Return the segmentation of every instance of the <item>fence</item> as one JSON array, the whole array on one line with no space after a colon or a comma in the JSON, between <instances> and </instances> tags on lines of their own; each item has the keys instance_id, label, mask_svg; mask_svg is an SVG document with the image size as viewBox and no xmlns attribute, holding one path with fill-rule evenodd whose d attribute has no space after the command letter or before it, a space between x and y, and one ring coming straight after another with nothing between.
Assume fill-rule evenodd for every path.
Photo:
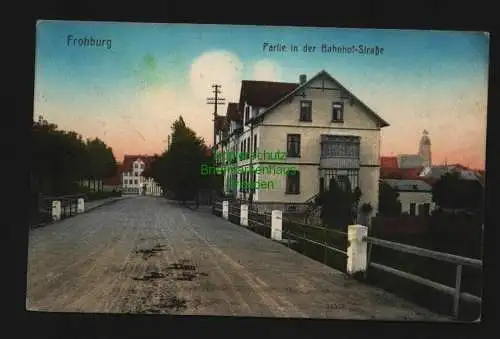
<instances>
[{"instance_id":1,"label":"fence","mask_svg":"<svg viewBox=\"0 0 500 339\"><path fill-rule=\"evenodd\" d=\"M482 271L482 261L475 259L455 255L376 238L368 236L368 227L360 225L349 225L348 232L307 224L292 222L282 217L282 211L276 209L271 213L260 214L249 210L247 205L243 204L239 207L226 201L217 201L212 206L212 212L232 222L248 228L264 236L286 244L290 247L295 243L310 244L321 248L321 256L317 251L309 256L328 265L329 254L333 253L337 255L336 265L330 265L351 275L361 276L366 280L369 267L389 273L431 288L437 290L453 297L453 316L458 319L461 300L481 305L482 298L469 293L461 292L462 268L466 266ZM455 286L452 287L412 274L370 260L372 246L384 247L392 250L411 254L453 264L456 265ZM301 253L306 254L306 249L303 245ZM339 256L343 259L338 261Z\"/></svg>"},{"instance_id":2,"label":"fence","mask_svg":"<svg viewBox=\"0 0 500 339\"><path fill-rule=\"evenodd\" d=\"M72 216L76 214L84 212L85 208L85 204L86 194L79 194L75 195L69 195L53 197L54 196L39 196L37 210L35 214L35 220L31 223L39 224L50 221L53 221Z\"/></svg>"}]
</instances>

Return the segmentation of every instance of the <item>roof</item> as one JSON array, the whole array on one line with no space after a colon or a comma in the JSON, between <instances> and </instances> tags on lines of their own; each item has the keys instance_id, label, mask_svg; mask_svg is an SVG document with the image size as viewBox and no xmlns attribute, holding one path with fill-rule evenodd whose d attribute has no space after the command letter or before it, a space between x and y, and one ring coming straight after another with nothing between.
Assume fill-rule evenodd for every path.
<instances>
[{"instance_id":1,"label":"roof","mask_svg":"<svg viewBox=\"0 0 500 339\"><path fill-rule=\"evenodd\" d=\"M485 176L480 171L474 170L469 169L462 165L458 164L454 165L441 165L429 167L424 168L421 172L420 177L421 178L430 184L433 184L438 181L441 177L447 173L452 173L454 172L459 174L459 178L463 180L474 181L478 181L484 188L485 184Z\"/></svg>"},{"instance_id":2,"label":"roof","mask_svg":"<svg viewBox=\"0 0 500 339\"><path fill-rule=\"evenodd\" d=\"M422 170L422 167L408 168L380 167L380 179L392 179L421 180L423 179L419 176Z\"/></svg>"},{"instance_id":3,"label":"roof","mask_svg":"<svg viewBox=\"0 0 500 339\"><path fill-rule=\"evenodd\" d=\"M261 107L268 107L272 105L289 93L299 87L299 84L295 83L261 81L247 80L243 80L240 93L240 107L244 107L245 102L250 105Z\"/></svg>"},{"instance_id":4,"label":"roof","mask_svg":"<svg viewBox=\"0 0 500 339\"><path fill-rule=\"evenodd\" d=\"M397 157L395 157L391 156L391 157L384 156L380 158L380 166L383 168L398 168L398 161Z\"/></svg>"},{"instance_id":5,"label":"roof","mask_svg":"<svg viewBox=\"0 0 500 339\"><path fill-rule=\"evenodd\" d=\"M287 99L292 96L296 93L301 89L307 87L311 83L322 76L326 76L330 80L336 84L339 88L350 95L354 99L374 117L377 121L381 127L386 127L390 124L384 120L370 108L355 96L352 92L347 89L335 79L327 72L323 70L301 85L295 84L296 88L287 93L285 93L273 103L268 105L261 105L268 108L250 120L251 121L263 117ZM271 95L265 95L266 98ZM260 92L261 97L263 92ZM263 103L266 100L262 99ZM243 84L242 86L242 93L243 91ZM241 104L241 98L240 101Z\"/></svg>"},{"instance_id":6,"label":"roof","mask_svg":"<svg viewBox=\"0 0 500 339\"><path fill-rule=\"evenodd\" d=\"M227 107L227 111L226 115L227 119L237 122L241 122L242 120L242 115L238 108L239 104L237 103L229 103Z\"/></svg>"},{"instance_id":7,"label":"roof","mask_svg":"<svg viewBox=\"0 0 500 339\"><path fill-rule=\"evenodd\" d=\"M387 183L394 189L398 191L405 191L428 192L432 192L432 187L428 184L425 182L421 180L409 180L387 179L382 180Z\"/></svg>"},{"instance_id":8,"label":"roof","mask_svg":"<svg viewBox=\"0 0 500 339\"><path fill-rule=\"evenodd\" d=\"M124 155L124 160L121 167L119 171L120 173L133 171L132 170L133 168L133 164L137 159L141 159L145 164L145 169L149 167L153 160L155 159L154 156L142 155Z\"/></svg>"}]
</instances>

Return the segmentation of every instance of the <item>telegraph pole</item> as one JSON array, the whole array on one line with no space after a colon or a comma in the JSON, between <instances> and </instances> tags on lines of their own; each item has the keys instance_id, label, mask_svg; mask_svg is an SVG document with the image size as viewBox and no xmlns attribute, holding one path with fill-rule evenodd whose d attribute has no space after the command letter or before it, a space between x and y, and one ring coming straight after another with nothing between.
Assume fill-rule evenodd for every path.
<instances>
[{"instance_id":1,"label":"telegraph pole","mask_svg":"<svg viewBox=\"0 0 500 339\"><path fill-rule=\"evenodd\" d=\"M224 105L225 103L225 99L218 96L221 92L220 89L222 86L218 84L214 84L212 85L214 96L215 97L211 97L207 98L207 104L212 105L214 105L214 111L213 115L214 117L213 122L214 120L213 133L213 149L215 149L216 139L216 124L215 122L218 115L217 116L217 111L218 105Z\"/></svg>"}]
</instances>

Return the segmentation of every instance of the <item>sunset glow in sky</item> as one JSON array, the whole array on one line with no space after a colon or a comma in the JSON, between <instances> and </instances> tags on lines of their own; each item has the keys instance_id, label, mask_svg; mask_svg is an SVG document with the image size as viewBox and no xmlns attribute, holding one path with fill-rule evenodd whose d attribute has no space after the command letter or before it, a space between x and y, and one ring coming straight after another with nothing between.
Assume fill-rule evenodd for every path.
<instances>
[{"instance_id":1,"label":"sunset glow in sky","mask_svg":"<svg viewBox=\"0 0 500 339\"><path fill-rule=\"evenodd\" d=\"M298 82L299 74L307 74L308 79L323 69L328 72L391 125L382 130L382 155L416 154L422 130L427 129L432 142L433 163L458 163L476 168L484 168L489 40L485 33L308 28L249 26L41 21L37 27L37 38L34 116L42 115L65 130L73 130L88 138L99 137L112 147L117 160L121 161L124 154L151 154L163 152L172 122L181 114L189 126L210 143L212 139L212 120L213 106L206 105L206 98L212 96L211 85L216 82L222 85L222 95L228 102L237 101L242 80L261 80ZM299 46L329 44L343 45L364 44L384 48L384 53L377 56L347 54L288 52L283 53L263 51L264 42ZM74 40L85 37L97 40L110 40L110 44L101 46L79 46ZM219 106L220 112L225 113L227 106Z\"/></svg>"}]
</instances>

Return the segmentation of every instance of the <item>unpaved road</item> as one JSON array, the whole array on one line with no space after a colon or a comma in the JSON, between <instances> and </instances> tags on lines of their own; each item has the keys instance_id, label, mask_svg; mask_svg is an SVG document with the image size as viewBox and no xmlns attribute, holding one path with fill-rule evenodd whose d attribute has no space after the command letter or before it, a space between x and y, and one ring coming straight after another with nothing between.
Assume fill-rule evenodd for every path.
<instances>
[{"instance_id":1,"label":"unpaved road","mask_svg":"<svg viewBox=\"0 0 500 339\"><path fill-rule=\"evenodd\" d=\"M66 312L157 313L180 314L361 319L428 320L448 320L376 288L345 278L343 274L250 231L202 211L195 211L169 204L165 199L149 197L132 197L45 227L31 230L29 242L27 310Z\"/></svg>"}]
</instances>

